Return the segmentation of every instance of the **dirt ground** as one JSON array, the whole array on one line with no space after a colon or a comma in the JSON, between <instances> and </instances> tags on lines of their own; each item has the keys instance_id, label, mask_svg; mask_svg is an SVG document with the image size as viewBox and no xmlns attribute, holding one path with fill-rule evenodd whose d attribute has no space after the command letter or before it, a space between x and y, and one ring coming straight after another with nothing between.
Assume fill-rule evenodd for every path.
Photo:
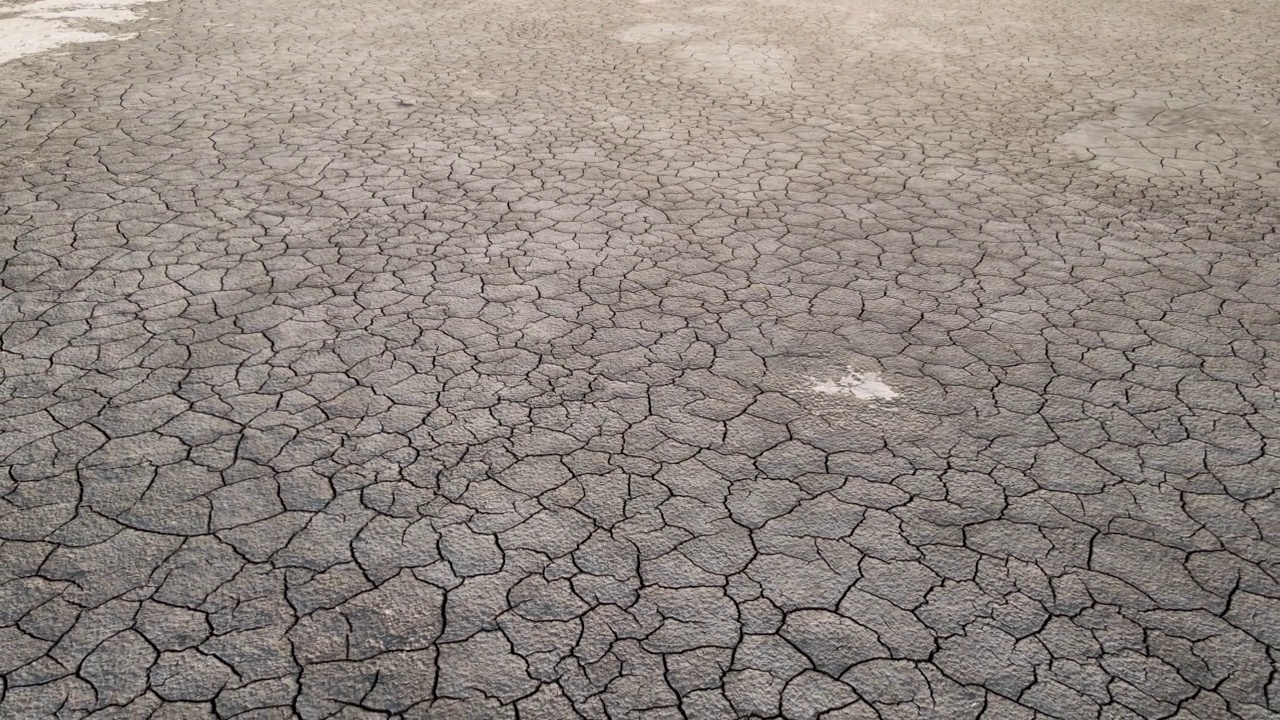
<instances>
[{"instance_id":1,"label":"dirt ground","mask_svg":"<svg viewBox=\"0 0 1280 720\"><path fill-rule=\"evenodd\" d=\"M0 718L624 719L1264 719L1280 714L1280 5L1268 0L639 0L2 0L0 7L0 280Z\"/></svg>"}]
</instances>

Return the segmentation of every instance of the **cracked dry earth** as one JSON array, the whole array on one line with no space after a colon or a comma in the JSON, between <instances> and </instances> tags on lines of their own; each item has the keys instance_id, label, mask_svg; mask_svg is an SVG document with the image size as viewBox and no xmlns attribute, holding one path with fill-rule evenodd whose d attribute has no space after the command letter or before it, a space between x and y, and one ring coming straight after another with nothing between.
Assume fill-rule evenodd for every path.
<instances>
[{"instance_id":1,"label":"cracked dry earth","mask_svg":"<svg viewBox=\"0 0 1280 720\"><path fill-rule=\"evenodd\" d=\"M1275 718L1280 710L1280 405L1280 116L1276 93L1280 10L1274 2L689 0L176 0L147 4L49 0L0 7L101 39L13 59L0 76L0 718L41 718L786 718L790 719Z\"/></svg>"}]
</instances>

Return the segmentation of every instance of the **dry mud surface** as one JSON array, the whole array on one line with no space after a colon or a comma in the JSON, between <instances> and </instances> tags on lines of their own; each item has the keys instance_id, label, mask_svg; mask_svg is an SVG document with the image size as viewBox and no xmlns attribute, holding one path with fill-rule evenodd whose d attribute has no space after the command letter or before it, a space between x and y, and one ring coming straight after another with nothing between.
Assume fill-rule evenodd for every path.
<instances>
[{"instance_id":1,"label":"dry mud surface","mask_svg":"<svg viewBox=\"0 0 1280 720\"><path fill-rule=\"evenodd\" d=\"M626 719L1265 719L1280 713L1280 235L1280 7L1271 1L999 0L167 0L5 0L0 8L0 406L0 718Z\"/></svg>"}]
</instances>

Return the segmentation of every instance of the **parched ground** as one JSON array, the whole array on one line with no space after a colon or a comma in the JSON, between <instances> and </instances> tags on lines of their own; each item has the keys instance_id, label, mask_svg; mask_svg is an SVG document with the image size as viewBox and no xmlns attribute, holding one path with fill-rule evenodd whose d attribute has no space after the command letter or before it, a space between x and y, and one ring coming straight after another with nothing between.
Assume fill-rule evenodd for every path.
<instances>
[{"instance_id":1,"label":"parched ground","mask_svg":"<svg viewBox=\"0 0 1280 720\"><path fill-rule=\"evenodd\" d=\"M0 15L0 243L0 718L43 718L470 718L1104 719L1263 720L1280 714L1280 6L1269 0L253 0L5 0Z\"/></svg>"}]
</instances>

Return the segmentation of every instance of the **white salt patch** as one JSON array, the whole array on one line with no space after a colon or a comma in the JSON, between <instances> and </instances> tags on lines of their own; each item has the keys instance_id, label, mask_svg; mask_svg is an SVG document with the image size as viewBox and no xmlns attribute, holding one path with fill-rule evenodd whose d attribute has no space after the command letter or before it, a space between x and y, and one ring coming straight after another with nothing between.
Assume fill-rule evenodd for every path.
<instances>
[{"instance_id":1,"label":"white salt patch","mask_svg":"<svg viewBox=\"0 0 1280 720\"><path fill-rule=\"evenodd\" d=\"M826 394L841 396L850 396L863 400L889 400L898 397L898 393L881 379L877 373L861 373L851 372L838 380L818 382L811 389L815 391Z\"/></svg>"},{"instance_id":2,"label":"white salt patch","mask_svg":"<svg viewBox=\"0 0 1280 720\"><path fill-rule=\"evenodd\" d=\"M42 0L32 3L0 6L0 64L68 44L133 38L134 34L112 34L83 29L76 26L78 21L119 24L137 20L140 16L128 7L159 0Z\"/></svg>"},{"instance_id":3,"label":"white salt patch","mask_svg":"<svg viewBox=\"0 0 1280 720\"><path fill-rule=\"evenodd\" d=\"M19 58L52 49L67 43L100 41L112 39L111 35L75 30L65 23L55 20L46 20L19 17L15 18L0 18L0 64Z\"/></svg>"}]
</instances>

